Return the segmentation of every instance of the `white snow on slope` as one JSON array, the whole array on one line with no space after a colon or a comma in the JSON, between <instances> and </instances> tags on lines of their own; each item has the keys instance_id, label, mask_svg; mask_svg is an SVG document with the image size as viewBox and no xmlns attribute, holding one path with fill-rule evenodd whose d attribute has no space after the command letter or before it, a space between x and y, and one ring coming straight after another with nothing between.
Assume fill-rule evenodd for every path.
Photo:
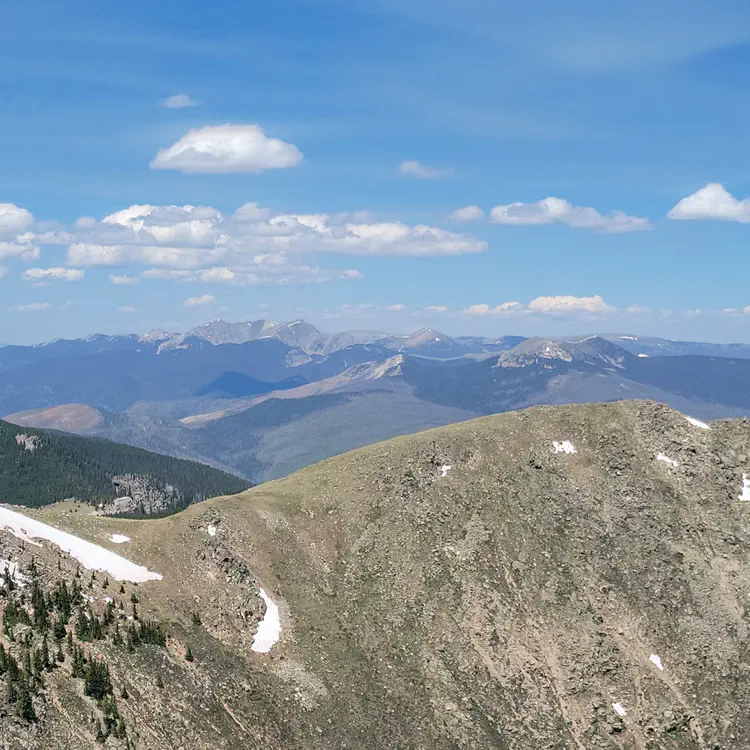
<instances>
[{"instance_id":1,"label":"white snow on slope","mask_svg":"<svg viewBox=\"0 0 750 750\"><path fill-rule=\"evenodd\" d=\"M663 462L673 467L677 467L678 463L675 459L670 458L663 454L659 454L656 456L656 460Z\"/></svg>"},{"instance_id":2,"label":"white snow on slope","mask_svg":"<svg viewBox=\"0 0 750 750\"><path fill-rule=\"evenodd\" d=\"M215 537L217 533L217 526L214 524L208 524L207 529L208 536Z\"/></svg>"},{"instance_id":3,"label":"white snow on slope","mask_svg":"<svg viewBox=\"0 0 750 750\"><path fill-rule=\"evenodd\" d=\"M627 714L627 710L625 708L622 703L617 702L612 704L613 709L618 716L623 717Z\"/></svg>"},{"instance_id":4,"label":"white snow on slope","mask_svg":"<svg viewBox=\"0 0 750 750\"><path fill-rule=\"evenodd\" d=\"M116 544L121 544L126 543L131 541L130 537L120 534L111 534L111 541Z\"/></svg>"},{"instance_id":5,"label":"white snow on slope","mask_svg":"<svg viewBox=\"0 0 750 750\"><path fill-rule=\"evenodd\" d=\"M258 627L252 643L251 650L257 653L268 653L274 645L278 642L281 632L281 626L278 606L268 597L265 591L261 587L260 594L266 605L266 612Z\"/></svg>"},{"instance_id":6,"label":"white snow on slope","mask_svg":"<svg viewBox=\"0 0 750 750\"><path fill-rule=\"evenodd\" d=\"M449 471L453 468L449 465L442 465L441 468L441 472L440 477L443 478L447 476Z\"/></svg>"},{"instance_id":7,"label":"white snow on slope","mask_svg":"<svg viewBox=\"0 0 750 750\"><path fill-rule=\"evenodd\" d=\"M743 473L742 478L742 488L741 493L739 496L739 500L745 502L750 502L750 475Z\"/></svg>"},{"instance_id":8,"label":"white snow on slope","mask_svg":"<svg viewBox=\"0 0 750 750\"><path fill-rule=\"evenodd\" d=\"M649 358L649 355L644 353L640 353L636 356L639 358Z\"/></svg>"},{"instance_id":9,"label":"white snow on slope","mask_svg":"<svg viewBox=\"0 0 750 750\"><path fill-rule=\"evenodd\" d=\"M695 427L700 429L709 430L711 429L709 425L703 422L692 417L686 416L687 421Z\"/></svg>"},{"instance_id":10,"label":"white snow on slope","mask_svg":"<svg viewBox=\"0 0 750 750\"><path fill-rule=\"evenodd\" d=\"M622 340L626 340L637 341L638 339L639 338L632 336L624 335L619 337Z\"/></svg>"},{"instance_id":11,"label":"white snow on slope","mask_svg":"<svg viewBox=\"0 0 750 750\"><path fill-rule=\"evenodd\" d=\"M555 453L576 454L577 450L574 446L568 439L564 441L553 441L553 449Z\"/></svg>"},{"instance_id":12,"label":"white snow on slope","mask_svg":"<svg viewBox=\"0 0 750 750\"><path fill-rule=\"evenodd\" d=\"M135 582L143 582L151 580L162 580L162 576L132 562L121 556L92 543L6 508L0 506L0 529L4 529L18 538L41 547L34 539L42 539L53 543L79 561L86 569L106 571L115 580Z\"/></svg>"},{"instance_id":13,"label":"white snow on slope","mask_svg":"<svg viewBox=\"0 0 750 750\"><path fill-rule=\"evenodd\" d=\"M650 661L661 671L665 670L664 669L662 662L659 656L654 654L652 654L649 658Z\"/></svg>"},{"instance_id":14,"label":"white snow on slope","mask_svg":"<svg viewBox=\"0 0 750 750\"><path fill-rule=\"evenodd\" d=\"M23 585L29 582L29 578L21 573L17 562L13 562L8 560L0 559L0 584L5 584L8 577L18 584Z\"/></svg>"}]
</instances>

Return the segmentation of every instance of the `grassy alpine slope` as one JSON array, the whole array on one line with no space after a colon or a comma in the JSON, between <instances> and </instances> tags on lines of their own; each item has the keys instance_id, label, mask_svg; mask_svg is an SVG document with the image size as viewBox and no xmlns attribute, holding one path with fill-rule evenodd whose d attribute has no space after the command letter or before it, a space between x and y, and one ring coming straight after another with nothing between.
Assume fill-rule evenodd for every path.
<instances>
[{"instance_id":1,"label":"grassy alpine slope","mask_svg":"<svg viewBox=\"0 0 750 750\"><path fill-rule=\"evenodd\" d=\"M241 491L249 486L245 480L198 463L177 459L97 438L87 438L26 427L22 428L0 420L0 502L29 506L42 506L72 497L92 504L106 503L129 492L140 492L152 503L159 504L159 496L166 505L164 510L173 510L208 497Z\"/></svg>"},{"instance_id":2,"label":"grassy alpine slope","mask_svg":"<svg viewBox=\"0 0 750 750\"><path fill-rule=\"evenodd\" d=\"M750 426L742 421L695 425L678 412L649 402L532 409L489 417L383 443L332 459L234 497L211 500L163 520L125 521L69 513L70 507L52 506L37 516L104 546L115 532L133 540L119 552L165 577L137 586L141 617L161 621L169 635L165 648L145 646L130 654L104 640L90 645L91 653L107 657L117 692L124 684L131 698L117 702L135 748L254 748L294 750L430 748L701 750L739 747L750 730L748 637L750 588L750 503L740 502L744 473L750 472ZM11 748L95 748L94 732L63 715L67 700L84 701L61 665L48 682L48 696L34 699L44 719L31 727L18 718L3 719ZM250 650L264 610L260 587L281 610L281 640L266 654ZM29 548L2 551L28 562ZM43 548L32 553L57 560L56 550ZM94 582L91 596L96 602L102 593ZM126 583L124 599L137 589ZM194 662L183 658L189 645Z\"/></svg>"}]
</instances>

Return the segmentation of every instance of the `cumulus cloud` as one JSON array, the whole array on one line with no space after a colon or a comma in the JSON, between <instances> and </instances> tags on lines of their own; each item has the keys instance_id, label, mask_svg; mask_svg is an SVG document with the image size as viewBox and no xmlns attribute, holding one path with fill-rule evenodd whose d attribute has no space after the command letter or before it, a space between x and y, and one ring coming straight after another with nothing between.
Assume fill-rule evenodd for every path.
<instances>
[{"instance_id":1,"label":"cumulus cloud","mask_svg":"<svg viewBox=\"0 0 750 750\"><path fill-rule=\"evenodd\" d=\"M303 155L295 145L267 136L259 125L225 125L193 129L171 146L160 151L151 163L151 169L166 169L192 173L224 173L247 172L257 173L267 170L294 167L301 162Z\"/></svg>"},{"instance_id":2,"label":"cumulus cloud","mask_svg":"<svg viewBox=\"0 0 750 750\"><path fill-rule=\"evenodd\" d=\"M13 311L20 312L37 312L44 311L48 310L52 308L52 303L30 303L26 304L16 305L9 309Z\"/></svg>"},{"instance_id":3,"label":"cumulus cloud","mask_svg":"<svg viewBox=\"0 0 750 750\"><path fill-rule=\"evenodd\" d=\"M452 174L452 170L444 169L439 169L426 166L417 161L402 161L398 168L400 174L421 179L430 179L432 180L445 178Z\"/></svg>"},{"instance_id":4,"label":"cumulus cloud","mask_svg":"<svg viewBox=\"0 0 750 750\"><path fill-rule=\"evenodd\" d=\"M535 203L516 203L495 206L490 213L492 223L507 225L537 225L564 224L571 227L591 229L607 233L620 233L647 230L651 228L650 222L646 219L629 215L620 211L614 211L608 215L602 215L595 208L575 206L566 200L554 197L548 197Z\"/></svg>"},{"instance_id":5,"label":"cumulus cloud","mask_svg":"<svg viewBox=\"0 0 750 750\"><path fill-rule=\"evenodd\" d=\"M600 295L596 295L589 297L578 297L570 295L563 295L559 296L544 296L536 298L529 303L529 309L534 312L553 313L568 313L572 312L603 313L613 312L614 308L606 303Z\"/></svg>"},{"instance_id":6,"label":"cumulus cloud","mask_svg":"<svg viewBox=\"0 0 750 750\"><path fill-rule=\"evenodd\" d=\"M387 311L392 312L405 312L407 309L406 305L398 303L399 304L393 304L387 307Z\"/></svg>"},{"instance_id":7,"label":"cumulus cloud","mask_svg":"<svg viewBox=\"0 0 750 750\"><path fill-rule=\"evenodd\" d=\"M560 296L547 296L537 297L526 305L516 301L506 302L494 307L484 304L471 305L462 311L466 316L510 316L522 314L529 315L535 314L548 315L601 314L614 313L616 309L606 303L600 295L595 295L591 297L577 297L570 295L562 295Z\"/></svg>"},{"instance_id":8,"label":"cumulus cloud","mask_svg":"<svg viewBox=\"0 0 750 750\"><path fill-rule=\"evenodd\" d=\"M161 106L170 109L177 109L201 106L201 103L193 99L186 93L172 95L167 97L161 101Z\"/></svg>"},{"instance_id":9,"label":"cumulus cloud","mask_svg":"<svg viewBox=\"0 0 750 750\"><path fill-rule=\"evenodd\" d=\"M85 271L78 269L72 269L56 267L47 269L37 268L32 268L23 272L22 277L24 280L37 282L51 280L78 281L83 279Z\"/></svg>"},{"instance_id":10,"label":"cumulus cloud","mask_svg":"<svg viewBox=\"0 0 750 750\"><path fill-rule=\"evenodd\" d=\"M310 257L324 255L433 257L480 253L486 250L486 243L466 234L426 225L409 225L402 222L377 221L366 213L328 214L279 214L250 202L232 213L225 214L210 206L172 206L134 205L97 220L78 221L73 227L49 227L41 238L44 243L67 245L66 264L78 268L94 267L143 266L140 277L232 284L293 283L363 278L358 269L332 270L309 263ZM135 275L119 276L113 272L109 280L115 284L135 283Z\"/></svg>"},{"instance_id":11,"label":"cumulus cloud","mask_svg":"<svg viewBox=\"0 0 750 750\"><path fill-rule=\"evenodd\" d=\"M6 236L17 234L22 232L30 226L33 220L32 214L27 210L10 203L0 203L0 236Z\"/></svg>"},{"instance_id":12,"label":"cumulus cloud","mask_svg":"<svg viewBox=\"0 0 750 750\"><path fill-rule=\"evenodd\" d=\"M484 212L480 207L473 205L463 207L456 210L451 214L451 218L457 221L475 221L484 218Z\"/></svg>"},{"instance_id":13,"label":"cumulus cloud","mask_svg":"<svg viewBox=\"0 0 750 750\"><path fill-rule=\"evenodd\" d=\"M195 297L191 297L185 300L184 305L186 307L195 307L211 305L216 302L216 298L212 295L208 294L206 294L199 296Z\"/></svg>"},{"instance_id":14,"label":"cumulus cloud","mask_svg":"<svg viewBox=\"0 0 750 750\"><path fill-rule=\"evenodd\" d=\"M500 316L520 312L527 310L525 306L517 302L506 302L491 308L488 304L478 304L472 305L462 311L465 314L469 316Z\"/></svg>"},{"instance_id":15,"label":"cumulus cloud","mask_svg":"<svg viewBox=\"0 0 750 750\"><path fill-rule=\"evenodd\" d=\"M123 275L109 274L109 280L111 284L118 285L137 285L141 283L141 279L136 276Z\"/></svg>"},{"instance_id":16,"label":"cumulus cloud","mask_svg":"<svg viewBox=\"0 0 750 750\"><path fill-rule=\"evenodd\" d=\"M668 213L668 218L674 220L715 220L732 221L742 223L750 223L750 198L738 199L733 196L720 183L710 183L693 194L679 201Z\"/></svg>"},{"instance_id":17,"label":"cumulus cloud","mask_svg":"<svg viewBox=\"0 0 750 750\"><path fill-rule=\"evenodd\" d=\"M449 308L446 306L439 305L441 306L428 306L424 308L425 312L439 313L443 313L447 312Z\"/></svg>"}]
</instances>

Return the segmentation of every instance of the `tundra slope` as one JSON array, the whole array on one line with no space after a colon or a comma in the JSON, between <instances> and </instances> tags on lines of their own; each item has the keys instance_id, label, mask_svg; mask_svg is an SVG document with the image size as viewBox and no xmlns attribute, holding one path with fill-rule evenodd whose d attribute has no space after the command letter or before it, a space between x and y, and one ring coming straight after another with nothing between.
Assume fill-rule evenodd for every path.
<instances>
[{"instance_id":1,"label":"tundra slope","mask_svg":"<svg viewBox=\"0 0 750 750\"><path fill-rule=\"evenodd\" d=\"M750 423L735 420L704 425L650 401L536 409L488 417L386 442L335 458L234 497L212 500L165 519L128 522L46 510L45 519L102 544L115 532L130 536L130 558L165 577L138 587L142 611L170 623L168 649L112 657L113 681L126 683L133 699L119 702L137 748L377 749L394 748L706 750L741 747L750 730L749 699L750 503L742 502L744 474L750 473ZM65 704L51 680L46 722L27 730L14 719L11 748L95 748L91 731L75 732L62 714ZM265 655L251 649L264 610L261 587L280 609L282 639ZM182 654L189 641L196 661L187 665ZM199 611L202 625L191 625L191 613ZM158 674L167 688L153 687Z\"/></svg>"}]
</instances>

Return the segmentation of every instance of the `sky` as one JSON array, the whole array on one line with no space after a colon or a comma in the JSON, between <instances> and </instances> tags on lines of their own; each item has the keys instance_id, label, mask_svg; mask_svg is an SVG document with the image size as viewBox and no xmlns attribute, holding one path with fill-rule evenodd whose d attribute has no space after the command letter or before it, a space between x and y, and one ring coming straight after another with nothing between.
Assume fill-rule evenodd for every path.
<instances>
[{"instance_id":1,"label":"sky","mask_svg":"<svg viewBox=\"0 0 750 750\"><path fill-rule=\"evenodd\" d=\"M448 334L525 335L620 332L698 340L750 342L750 295L747 248L750 231L750 104L745 91L750 65L750 4L740 0L634 0L616 5L589 0L518 2L494 0L278 0L270 5L228 0L118 4L76 0L64 3L35 0L4 3L0 39L0 343L26 343L104 333L184 330L212 319L306 319L325 331L371 328L403 334L427 325Z\"/></svg>"}]
</instances>

